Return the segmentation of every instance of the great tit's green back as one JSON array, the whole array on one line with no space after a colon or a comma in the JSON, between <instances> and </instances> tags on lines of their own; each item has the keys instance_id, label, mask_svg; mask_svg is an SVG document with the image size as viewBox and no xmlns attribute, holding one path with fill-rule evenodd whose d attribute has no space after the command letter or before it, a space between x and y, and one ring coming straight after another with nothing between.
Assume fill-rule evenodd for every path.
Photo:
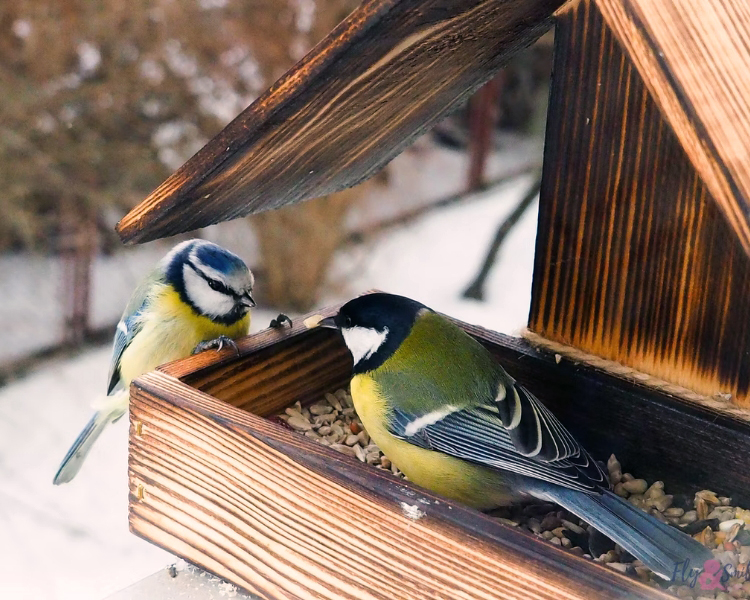
<instances>
[{"instance_id":1,"label":"great tit's green back","mask_svg":"<svg viewBox=\"0 0 750 600\"><path fill-rule=\"evenodd\" d=\"M417 316L409 334L395 351L373 374L375 380L399 398L400 409L417 414L433 410L446 405L463 408L479 405L496 396L499 383L506 375L484 347L458 327L443 317L427 309L423 309Z\"/></svg>"}]
</instances>

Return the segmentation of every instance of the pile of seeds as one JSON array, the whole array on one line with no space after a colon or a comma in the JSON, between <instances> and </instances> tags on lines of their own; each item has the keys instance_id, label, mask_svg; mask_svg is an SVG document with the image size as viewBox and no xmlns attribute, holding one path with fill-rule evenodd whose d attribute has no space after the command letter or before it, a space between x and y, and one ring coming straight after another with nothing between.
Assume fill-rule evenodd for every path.
<instances>
[{"instance_id":1,"label":"pile of seeds","mask_svg":"<svg viewBox=\"0 0 750 600\"><path fill-rule=\"evenodd\" d=\"M718 496L708 489L697 492L693 498L680 498L667 494L661 481L651 484L622 471L621 466L613 454L607 465L614 492L660 520L675 525L709 548L720 563L724 572L731 575L722 585L712 589L703 589L696 579L687 578L683 585L668 584L654 574L639 561L574 515L553 504L533 504L499 509L490 514L505 524L519 527L571 552L635 577L650 585L664 587L678 597L700 600L750 599L750 510L732 506L731 498ZM342 389L305 408L298 402L273 419L310 438L377 468L389 470L400 477L404 476L369 438L355 412L350 394Z\"/></svg>"},{"instance_id":2,"label":"pile of seeds","mask_svg":"<svg viewBox=\"0 0 750 600\"><path fill-rule=\"evenodd\" d=\"M401 473L370 439L355 412L351 395L346 391L341 389L332 394L327 392L325 399L304 407L297 401L293 406L286 408L284 414L277 415L276 419L285 422L288 427L320 443L381 469L389 470L396 475L403 476Z\"/></svg>"}]
</instances>

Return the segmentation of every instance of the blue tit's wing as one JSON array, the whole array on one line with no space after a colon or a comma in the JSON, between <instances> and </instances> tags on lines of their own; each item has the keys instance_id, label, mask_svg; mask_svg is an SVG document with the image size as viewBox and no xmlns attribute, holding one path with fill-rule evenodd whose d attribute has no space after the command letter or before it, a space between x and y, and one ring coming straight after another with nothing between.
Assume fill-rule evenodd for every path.
<instances>
[{"instance_id":1,"label":"blue tit's wing","mask_svg":"<svg viewBox=\"0 0 750 600\"><path fill-rule=\"evenodd\" d=\"M608 480L603 470L578 443L557 419L536 397L503 373L507 379L498 387L506 393L500 393L494 398L486 398L483 402L460 405L447 403L445 408L421 413L392 409L389 430L391 434L418 446L451 455L461 459L544 481L579 491L590 492L608 488Z\"/></svg>"},{"instance_id":2,"label":"blue tit's wing","mask_svg":"<svg viewBox=\"0 0 750 600\"><path fill-rule=\"evenodd\" d=\"M157 267L152 273L143 280L133 293L117 326L113 342L113 347L108 378L107 394L111 395L120 385L120 360L125 350L140 330L142 325L142 314L146 310L153 295L154 287L164 283L164 277L161 268Z\"/></svg>"}]
</instances>

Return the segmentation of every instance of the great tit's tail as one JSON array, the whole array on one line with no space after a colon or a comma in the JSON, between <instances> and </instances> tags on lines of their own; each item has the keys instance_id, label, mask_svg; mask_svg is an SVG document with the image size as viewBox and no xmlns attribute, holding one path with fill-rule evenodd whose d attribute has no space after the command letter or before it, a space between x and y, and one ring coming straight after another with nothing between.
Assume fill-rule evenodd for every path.
<instances>
[{"instance_id":1,"label":"great tit's tail","mask_svg":"<svg viewBox=\"0 0 750 600\"><path fill-rule=\"evenodd\" d=\"M658 575L668 580L686 576L693 569L702 569L706 561L713 558L712 552L688 535L675 527L662 522L609 491L597 496L555 486L555 489L546 489L544 495L584 520L625 549Z\"/></svg>"},{"instance_id":2,"label":"great tit's tail","mask_svg":"<svg viewBox=\"0 0 750 600\"><path fill-rule=\"evenodd\" d=\"M116 421L127 411L129 396L128 390L121 390L106 399L88 422L68 451L61 463L53 480L54 486L69 482L76 476L93 445L107 425Z\"/></svg>"}]
</instances>

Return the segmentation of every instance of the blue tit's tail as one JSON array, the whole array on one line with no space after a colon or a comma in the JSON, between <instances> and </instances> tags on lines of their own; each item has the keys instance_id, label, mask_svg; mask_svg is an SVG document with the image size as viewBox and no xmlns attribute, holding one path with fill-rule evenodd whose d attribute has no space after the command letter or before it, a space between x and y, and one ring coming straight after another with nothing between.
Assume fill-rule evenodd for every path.
<instances>
[{"instance_id":1,"label":"blue tit's tail","mask_svg":"<svg viewBox=\"0 0 750 600\"><path fill-rule=\"evenodd\" d=\"M554 486L554 489L547 488L544 495L585 521L621 546L657 574L668 580L674 579L678 574L689 573L691 569L702 569L706 561L713 558L712 553L697 541L675 527L662 522L609 491L599 495L586 494L582 492Z\"/></svg>"},{"instance_id":2,"label":"blue tit's tail","mask_svg":"<svg viewBox=\"0 0 750 600\"><path fill-rule=\"evenodd\" d=\"M76 476L93 445L107 425L117 420L127 411L129 396L128 390L121 390L110 396L106 400L94 414L77 438L63 459L53 480L54 486L69 482Z\"/></svg>"}]
</instances>

